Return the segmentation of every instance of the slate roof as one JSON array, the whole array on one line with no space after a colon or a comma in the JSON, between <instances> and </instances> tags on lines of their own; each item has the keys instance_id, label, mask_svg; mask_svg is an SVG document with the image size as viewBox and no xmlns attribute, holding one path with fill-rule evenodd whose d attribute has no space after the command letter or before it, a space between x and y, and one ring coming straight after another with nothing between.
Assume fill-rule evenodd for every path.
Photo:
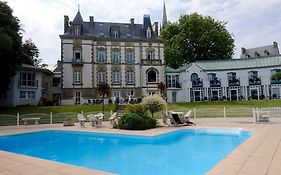
<instances>
[{"instance_id":1,"label":"slate roof","mask_svg":"<svg viewBox=\"0 0 281 175\"><path fill-rule=\"evenodd\" d=\"M252 48L248 49L244 48L240 49L242 50L240 57L241 58L250 58L263 56L274 55L279 55L280 53L279 54L278 44L275 42L273 42L273 45L269 45L260 47Z\"/></svg>"},{"instance_id":2,"label":"slate roof","mask_svg":"<svg viewBox=\"0 0 281 175\"><path fill-rule=\"evenodd\" d=\"M268 67L281 66L281 55L277 55L279 56L273 56L261 57L249 59L250 58L240 59L223 60L209 61L200 61L193 63L195 64L201 68L206 71L215 70L235 70L240 69L259 68Z\"/></svg>"},{"instance_id":3,"label":"slate roof","mask_svg":"<svg viewBox=\"0 0 281 175\"><path fill-rule=\"evenodd\" d=\"M53 72L52 72L48 69L43 68L31 65L25 64L23 64L17 68L20 70L25 70L38 72L42 72L50 74L53 74Z\"/></svg>"},{"instance_id":4,"label":"slate roof","mask_svg":"<svg viewBox=\"0 0 281 175\"><path fill-rule=\"evenodd\" d=\"M120 23L112 22L97 22L95 21L91 23L92 22L87 21L87 22L83 21L81 14L78 12L75 17L72 23L71 21L70 24L69 28L66 33L60 36L73 36L72 31L73 33L73 25L71 24L77 24L81 23L82 34L81 36L89 37L102 38L123 39L147 39L149 38L146 38L146 31L148 27L150 28L152 33L152 37L150 38L149 39L156 40L160 40L160 37L156 35L156 34L152 29L152 27L149 15L144 15L143 22L143 24ZM119 32L119 38L112 38L111 35L111 29L114 28L118 28Z\"/></svg>"},{"instance_id":5,"label":"slate roof","mask_svg":"<svg viewBox=\"0 0 281 175\"><path fill-rule=\"evenodd\" d=\"M194 62L194 63L190 63L177 69L173 69L169 67L166 67L166 73L177 73L186 71L192 64L196 65L205 71L215 71L232 70L251 69L269 67L281 66L281 55L276 55L278 56L270 56L264 57L250 58L252 59L247 58L241 59L221 60L201 61Z\"/></svg>"}]
</instances>

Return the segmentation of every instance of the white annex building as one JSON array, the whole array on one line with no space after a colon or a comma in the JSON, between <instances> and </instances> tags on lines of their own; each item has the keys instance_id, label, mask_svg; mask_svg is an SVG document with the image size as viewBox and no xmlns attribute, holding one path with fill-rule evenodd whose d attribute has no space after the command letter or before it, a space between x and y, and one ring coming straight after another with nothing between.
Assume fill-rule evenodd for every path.
<instances>
[{"instance_id":1,"label":"white annex building","mask_svg":"<svg viewBox=\"0 0 281 175\"><path fill-rule=\"evenodd\" d=\"M258 47L259 52L253 50L248 51L242 48L243 54L257 53L252 56L248 56L244 58L228 60L208 61L199 61L191 63L177 69L166 67L167 102L181 102L204 101L236 100L263 99L280 99L281 95L281 78L274 78L271 76L281 71L281 56L279 53L278 47L275 41L272 46L266 47L265 51ZM267 56L261 56L259 53L267 53ZM274 47L271 51L269 47ZM269 52L275 51L273 54Z\"/></svg>"},{"instance_id":2,"label":"white annex building","mask_svg":"<svg viewBox=\"0 0 281 175\"><path fill-rule=\"evenodd\" d=\"M60 35L61 41L62 86L61 105L69 104L100 103L101 97L96 91L97 84L106 83L110 86L110 96L106 98L109 102L118 99L122 101L126 101L130 99L136 100L140 100L143 96L155 93L159 82L165 82L164 49L164 45L159 36L158 22L151 23L150 15L144 15L142 24L136 24L133 18L127 23L105 22L99 22L95 21L93 16L89 16L89 21L84 21L79 11L78 11L73 21L69 21L69 16L64 16L64 33Z\"/></svg>"}]
</instances>

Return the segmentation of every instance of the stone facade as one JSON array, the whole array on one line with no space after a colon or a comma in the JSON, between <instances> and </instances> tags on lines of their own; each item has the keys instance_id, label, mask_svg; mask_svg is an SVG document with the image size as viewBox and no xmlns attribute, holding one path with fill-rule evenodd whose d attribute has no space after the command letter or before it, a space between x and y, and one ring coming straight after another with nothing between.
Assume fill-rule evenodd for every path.
<instances>
[{"instance_id":1,"label":"stone facade","mask_svg":"<svg viewBox=\"0 0 281 175\"><path fill-rule=\"evenodd\" d=\"M62 84L62 95L61 104L81 104L98 101L101 97L97 93L95 89L99 83L107 83L110 87L110 94L105 101L113 101L118 98L121 101L126 101L130 99L136 100L145 96L157 92L157 83L165 81L164 50L164 45L158 34L158 24L156 21L152 26L149 15L144 15L143 24L135 24L134 19L130 19L130 23L121 23L95 22L91 15L88 22L84 22L79 10L73 21L70 22L68 16L64 16L64 34L60 35L61 41Z\"/></svg>"}]
</instances>

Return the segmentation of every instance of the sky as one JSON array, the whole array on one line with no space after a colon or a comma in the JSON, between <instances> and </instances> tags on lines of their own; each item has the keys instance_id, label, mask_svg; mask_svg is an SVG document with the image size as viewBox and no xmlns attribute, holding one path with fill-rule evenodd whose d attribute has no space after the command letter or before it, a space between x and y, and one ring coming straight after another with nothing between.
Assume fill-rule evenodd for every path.
<instances>
[{"instance_id":1,"label":"sky","mask_svg":"<svg viewBox=\"0 0 281 175\"><path fill-rule=\"evenodd\" d=\"M89 21L89 16L94 16L94 21L105 22L129 22L130 18L135 18L135 23L142 23L143 15L149 13L153 24L154 21L162 22L163 0L124 0L120 1L114 0L23 0L5 0L14 11L13 15L19 18L23 32L23 40L31 38L40 51L40 58L52 68L61 57L61 48L59 35L63 34L63 27L64 15L68 15L72 22L78 10L79 5L80 11L84 21ZM280 10L281 4L281 0L187 0L165 0L167 15L169 21L176 22L182 14L188 14L196 12L200 14L210 16L216 20L227 22L226 26L229 32L233 35L235 42L234 58L239 58L241 51L241 47L250 48L271 45L275 41L281 45L281 15Z\"/></svg>"}]
</instances>

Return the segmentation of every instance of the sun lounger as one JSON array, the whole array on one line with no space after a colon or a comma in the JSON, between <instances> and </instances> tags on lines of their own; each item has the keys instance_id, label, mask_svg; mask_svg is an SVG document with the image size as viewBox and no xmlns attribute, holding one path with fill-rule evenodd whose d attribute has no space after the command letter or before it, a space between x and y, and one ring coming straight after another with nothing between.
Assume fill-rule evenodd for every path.
<instances>
[{"instance_id":1,"label":"sun lounger","mask_svg":"<svg viewBox=\"0 0 281 175\"><path fill-rule=\"evenodd\" d=\"M257 109L259 108L255 109L253 108L252 110L254 122L269 122L270 115L270 111L264 111Z\"/></svg>"},{"instance_id":2,"label":"sun lounger","mask_svg":"<svg viewBox=\"0 0 281 175\"><path fill-rule=\"evenodd\" d=\"M80 127L85 127L85 122L86 120L83 114L78 114L77 116L79 123Z\"/></svg>"},{"instance_id":3,"label":"sun lounger","mask_svg":"<svg viewBox=\"0 0 281 175\"><path fill-rule=\"evenodd\" d=\"M176 126L179 125L183 125L183 126L195 124L192 122L187 118L184 120L187 120L183 122L180 118L180 114L182 114L182 112L170 112L170 114L172 118L173 122L170 123L172 123L176 125ZM191 116L191 113L190 114Z\"/></svg>"}]
</instances>

